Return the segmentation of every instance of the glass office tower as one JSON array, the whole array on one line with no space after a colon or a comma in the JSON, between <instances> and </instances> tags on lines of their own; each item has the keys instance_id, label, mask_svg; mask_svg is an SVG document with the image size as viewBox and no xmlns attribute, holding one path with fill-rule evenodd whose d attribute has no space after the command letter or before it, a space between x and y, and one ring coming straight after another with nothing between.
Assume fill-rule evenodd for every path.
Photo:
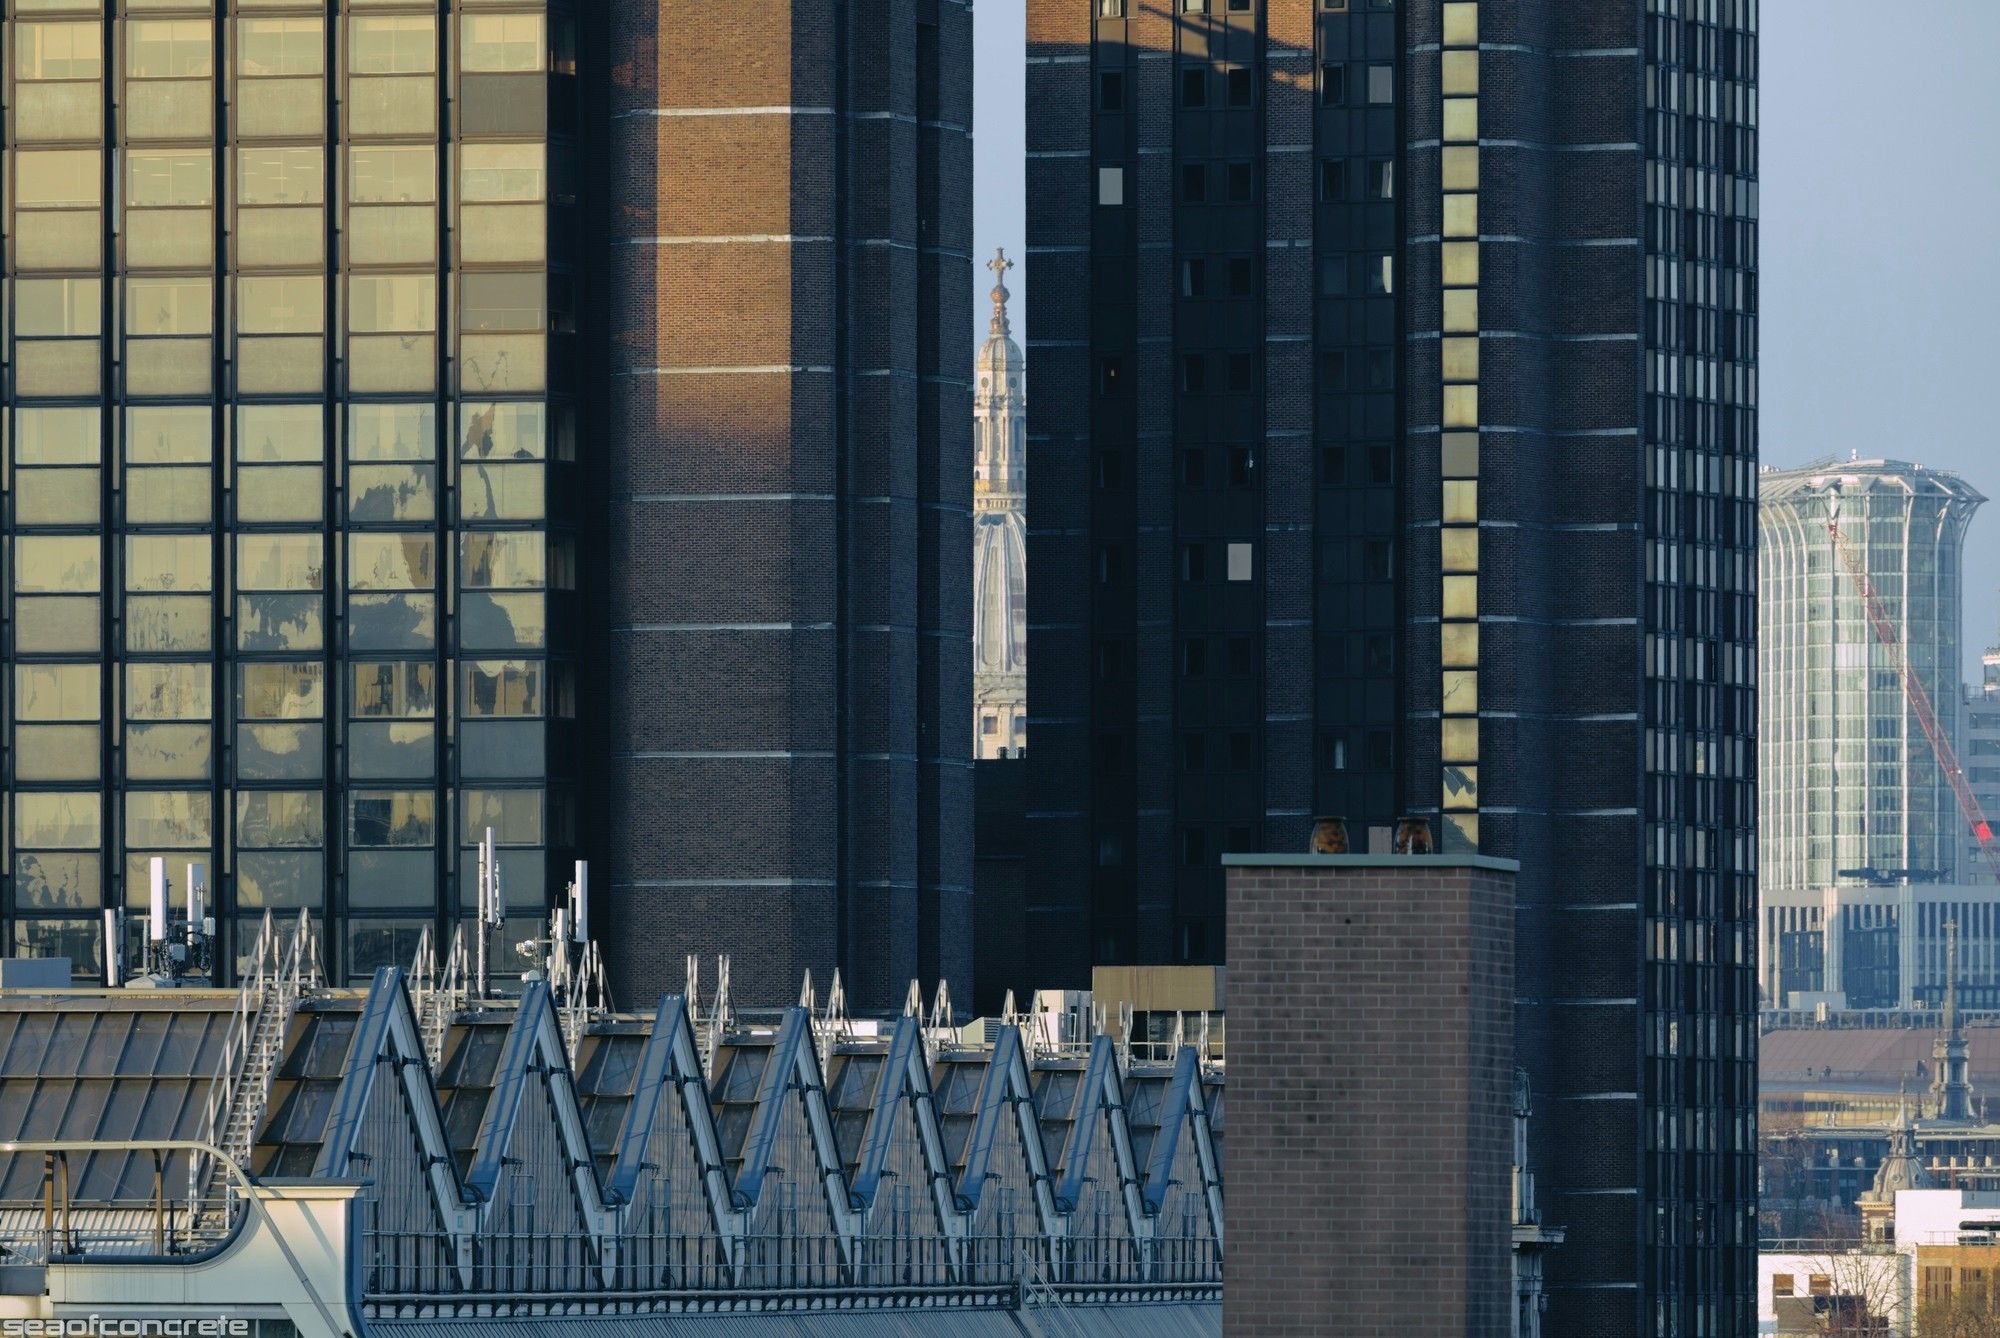
<instances>
[{"instance_id":1,"label":"glass office tower","mask_svg":"<svg viewBox=\"0 0 2000 1338\"><path fill-rule=\"evenodd\" d=\"M144 905L148 858L205 862L229 960L266 910L323 918L331 974L352 979L409 956L423 928L444 935L473 898L473 841L489 826L500 844L509 912L537 918L575 853L576 445L573 423L574 17L556 0L9 0L4 35L4 555L0 557L5 859L0 897L9 949L70 954L81 977L100 970L100 908Z\"/></svg>"},{"instance_id":2,"label":"glass office tower","mask_svg":"<svg viewBox=\"0 0 2000 1338\"><path fill-rule=\"evenodd\" d=\"M1965 533L1984 497L1957 475L1899 461L1824 461L1760 475L1762 626L1759 675L1767 690L1762 720L1759 861L1763 891L1819 890L1846 880L1949 882L1958 877L1961 837L1969 832L1940 763L1907 697L1901 667L1906 662L1924 689L1946 739L1956 735L1962 654L1961 579ZM1847 565L1859 565L1900 643L1896 649L1880 645L1866 602ZM1836 548L1829 524L1838 521L1846 554Z\"/></svg>"}]
</instances>

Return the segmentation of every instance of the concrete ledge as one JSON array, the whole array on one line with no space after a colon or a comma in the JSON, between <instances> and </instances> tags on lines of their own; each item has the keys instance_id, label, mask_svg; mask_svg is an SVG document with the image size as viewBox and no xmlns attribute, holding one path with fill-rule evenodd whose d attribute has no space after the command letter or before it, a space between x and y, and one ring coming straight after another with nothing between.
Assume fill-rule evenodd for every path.
<instances>
[{"instance_id":1,"label":"concrete ledge","mask_svg":"<svg viewBox=\"0 0 2000 1338\"><path fill-rule=\"evenodd\" d=\"M1330 855L1238 853L1221 855L1221 864L1227 868L1275 867L1280 868L1401 868L1422 867L1475 868L1500 872L1519 873L1519 861L1473 854L1395 855L1367 854Z\"/></svg>"}]
</instances>

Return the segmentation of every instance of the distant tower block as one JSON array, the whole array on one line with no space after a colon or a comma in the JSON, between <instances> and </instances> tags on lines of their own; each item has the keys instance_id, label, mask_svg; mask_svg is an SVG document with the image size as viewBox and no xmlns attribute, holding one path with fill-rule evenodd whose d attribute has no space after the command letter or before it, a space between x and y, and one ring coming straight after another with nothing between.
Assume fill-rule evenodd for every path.
<instances>
[{"instance_id":1,"label":"distant tower block","mask_svg":"<svg viewBox=\"0 0 2000 1338\"><path fill-rule=\"evenodd\" d=\"M1873 632L1866 604L1828 530L1836 514L1843 542L1879 597L1908 663L1937 710L1946 738L1954 737L1960 690L1962 565L1965 530L1984 497L1955 474L1895 460L1826 461L1760 475L1759 734L1760 881L1764 893L1821 890L1844 881L1952 882L1962 872L1960 856L1974 845L1938 761L1905 697L1895 655ZM1790 992L1823 988L1803 979L1781 978L1776 955L1764 961L1766 998L1780 1003Z\"/></svg>"},{"instance_id":2,"label":"distant tower block","mask_svg":"<svg viewBox=\"0 0 2000 1338\"><path fill-rule=\"evenodd\" d=\"M1005 275L1013 266L1001 250L987 267L995 274L989 335L979 352L975 370L974 429L975 453L974 610L974 752L979 760L1017 754L1026 745L1026 676L1025 357L1011 335Z\"/></svg>"}]
</instances>

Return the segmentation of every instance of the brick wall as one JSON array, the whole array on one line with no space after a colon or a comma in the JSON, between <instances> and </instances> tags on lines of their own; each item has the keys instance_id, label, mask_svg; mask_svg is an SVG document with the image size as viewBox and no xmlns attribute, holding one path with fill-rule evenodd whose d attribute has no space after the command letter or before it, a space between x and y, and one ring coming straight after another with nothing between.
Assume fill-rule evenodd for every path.
<instances>
[{"instance_id":1,"label":"brick wall","mask_svg":"<svg viewBox=\"0 0 2000 1338\"><path fill-rule=\"evenodd\" d=\"M1513 873L1504 863L1451 857L1375 860L1242 856L1228 870L1229 1100L1226 1338L1413 1334L1502 1338L1509 1332L1513 1037Z\"/></svg>"},{"instance_id":2,"label":"brick wall","mask_svg":"<svg viewBox=\"0 0 2000 1338\"><path fill-rule=\"evenodd\" d=\"M688 0L606 0L590 7L606 73L592 181L603 181L601 268L610 334L598 379L607 567L599 628L606 764L592 830L609 866L608 956L618 997L643 1001L680 985L684 955L729 953L736 998L763 1003L794 998L806 969L823 984L838 967L858 1009L897 1003L912 976L971 984L969 703L970 427L970 10L963 0L896 0L860 7L819 0L713 6Z\"/></svg>"}]
</instances>

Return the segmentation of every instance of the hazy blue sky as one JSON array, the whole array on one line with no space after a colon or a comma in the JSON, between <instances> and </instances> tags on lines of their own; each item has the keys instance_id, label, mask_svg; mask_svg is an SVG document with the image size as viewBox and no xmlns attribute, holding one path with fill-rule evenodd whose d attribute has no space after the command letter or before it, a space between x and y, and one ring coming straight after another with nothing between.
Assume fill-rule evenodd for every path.
<instances>
[{"instance_id":1,"label":"hazy blue sky","mask_svg":"<svg viewBox=\"0 0 2000 1338\"><path fill-rule=\"evenodd\" d=\"M1973 526L1967 557L1965 638L1970 666L1987 643L2000 641L2000 417L1993 410L2000 381L1994 313L2000 310L2000 161L1991 138L2000 121L2000 82L1991 78L1991 53L2000 49L2000 1L1922 0L1885 8L1879 0L1764 0L1761 9L1761 371L1763 460L1780 467L1855 451L1957 470L1994 499ZM983 264L996 244L1023 255L1024 0L977 0L977 259ZM1012 287L1019 308L1024 288L1017 270Z\"/></svg>"}]
</instances>

